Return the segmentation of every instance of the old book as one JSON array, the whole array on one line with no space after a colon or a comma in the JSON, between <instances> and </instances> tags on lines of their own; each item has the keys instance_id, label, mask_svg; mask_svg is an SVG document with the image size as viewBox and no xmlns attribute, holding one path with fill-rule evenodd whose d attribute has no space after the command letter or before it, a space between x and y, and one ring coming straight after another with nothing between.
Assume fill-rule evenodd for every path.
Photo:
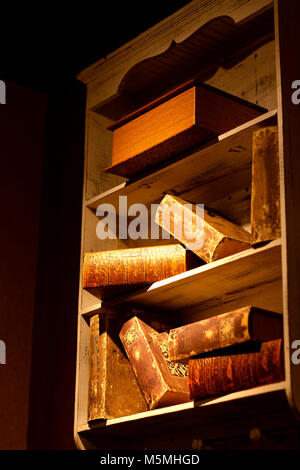
<instances>
[{"instance_id":1,"label":"old book","mask_svg":"<svg viewBox=\"0 0 300 470\"><path fill-rule=\"evenodd\" d=\"M281 338L283 333L282 318L282 314L269 311L252 306L248 306L202 320L176 328L171 329L169 333L168 342L169 360L176 361L210 351L217 350L231 346L252 341L257 341L261 342Z\"/></svg>"},{"instance_id":2,"label":"old book","mask_svg":"<svg viewBox=\"0 0 300 470\"><path fill-rule=\"evenodd\" d=\"M168 358L168 332L159 333L137 317L133 318L125 322L120 332L120 337L132 366L139 384L144 394L145 399L150 409L177 404L189 401L189 397L187 377L187 365L179 362L171 362Z\"/></svg>"},{"instance_id":3,"label":"old book","mask_svg":"<svg viewBox=\"0 0 300 470\"><path fill-rule=\"evenodd\" d=\"M185 151L205 142L243 123L256 117L266 110L264 109L196 80L191 80L118 121L108 128L113 134L112 165L105 170L126 177L131 177L138 174L147 169L151 169L174 156L182 158Z\"/></svg>"},{"instance_id":4,"label":"old book","mask_svg":"<svg viewBox=\"0 0 300 470\"><path fill-rule=\"evenodd\" d=\"M250 248L250 234L240 226L229 221L204 207L202 212L198 210L196 205L184 200L179 197L167 194L162 200L159 205L155 217L155 222L172 235L186 247L193 251L196 255L206 262L211 262Z\"/></svg>"},{"instance_id":5,"label":"old book","mask_svg":"<svg viewBox=\"0 0 300 470\"><path fill-rule=\"evenodd\" d=\"M197 260L190 255L180 244L170 244L168 245L122 249L109 251L85 253L83 267L83 288L89 289L96 295L100 295L103 300L113 295L128 291L131 288L135 288L164 279L183 272L198 265Z\"/></svg>"},{"instance_id":6,"label":"old book","mask_svg":"<svg viewBox=\"0 0 300 470\"><path fill-rule=\"evenodd\" d=\"M118 336L123 319L116 316L112 316L104 314L99 315L97 314L90 317L90 343L89 366L88 403L88 421L111 419L136 413L146 411L148 407L138 384L134 373Z\"/></svg>"},{"instance_id":7,"label":"old book","mask_svg":"<svg viewBox=\"0 0 300 470\"><path fill-rule=\"evenodd\" d=\"M279 382L284 380L283 347L282 339L260 343L258 351L239 354L200 358L189 359L188 374L189 390L191 399L198 400L225 394L258 386Z\"/></svg>"},{"instance_id":8,"label":"old book","mask_svg":"<svg viewBox=\"0 0 300 470\"><path fill-rule=\"evenodd\" d=\"M252 178L251 201L251 243L254 244L280 238L281 234L280 223L280 192L279 169L278 140L278 131L277 126L269 126L253 132L252 153Z\"/></svg>"}]
</instances>

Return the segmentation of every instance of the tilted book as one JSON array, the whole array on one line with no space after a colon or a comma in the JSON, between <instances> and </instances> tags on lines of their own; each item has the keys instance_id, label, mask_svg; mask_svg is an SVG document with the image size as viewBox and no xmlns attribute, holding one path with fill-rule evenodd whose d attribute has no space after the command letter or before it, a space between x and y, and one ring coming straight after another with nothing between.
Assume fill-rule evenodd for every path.
<instances>
[{"instance_id":1,"label":"tilted book","mask_svg":"<svg viewBox=\"0 0 300 470\"><path fill-rule=\"evenodd\" d=\"M278 135L278 130L277 126L270 126L259 129L253 133L252 152L252 177L251 200L251 242L253 245L258 243L280 238L281 233L280 222L280 191L279 168Z\"/></svg>"},{"instance_id":2,"label":"tilted book","mask_svg":"<svg viewBox=\"0 0 300 470\"><path fill-rule=\"evenodd\" d=\"M282 338L272 341L264 342L260 344L257 351L237 354L210 357L194 358L189 360L188 373L189 390L191 399L198 400L204 399L251 388L258 386L284 381L283 346Z\"/></svg>"},{"instance_id":3,"label":"tilted book","mask_svg":"<svg viewBox=\"0 0 300 470\"><path fill-rule=\"evenodd\" d=\"M90 341L89 364L88 397L88 421L105 420L133 414L149 410L138 384L134 373L119 339L118 335L123 319L117 316L112 316L104 314L95 314L90 319Z\"/></svg>"},{"instance_id":4,"label":"tilted book","mask_svg":"<svg viewBox=\"0 0 300 470\"><path fill-rule=\"evenodd\" d=\"M252 306L246 306L241 308L179 327L170 330L168 340L169 359L173 361L179 360L207 352L220 349L239 344L257 341L261 342L281 338L283 333L283 329L282 314L262 309Z\"/></svg>"},{"instance_id":5,"label":"tilted book","mask_svg":"<svg viewBox=\"0 0 300 470\"><path fill-rule=\"evenodd\" d=\"M189 397L187 377L187 365L182 363L169 361L168 354L168 332L159 333L137 317L133 317L129 321L125 322L120 332L120 337L146 401L150 409L177 404L189 401Z\"/></svg>"},{"instance_id":6,"label":"tilted book","mask_svg":"<svg viewBox=\"0 0 300 470\"><path fill-rule=\"evenodd\" d=\"M154 246L113 250L111 251L93 252L85 253L83 267L83 288L90 289L96 295L100 295L102 299L108 298L109 296L127 291L131 288L135 288L161 280L183 272L198 265L197 260L179 244L167 244L169 245Z\"/></svg>"},{"instance_id":7,"label":"tilted book","mask_svg":"<svg viewBox=\"0 0 300 470\"><path fill-rule=\"evenodd\" d=\"M203 212L197 212L196 205L179 197L167 194L162 200L159 205L155 217L155 222L193 252L200 258L208 263L250 248L250 234L240 226L220 216L204 207Z\"/></svg>"},{"instance_id":8,"label":"tilted book","mask_svg":"<svg viewBox=\"0 0 300 470\"><path fill-rule=\"evenodd\" d=\"M262 114L265 110L258 106L224 92L200 81L193 79L183 84L114 123L109 128L113 133L112 165L105 170L128 178L166 163L169 158L184 158L184 152L240 125Z\"/></svg>"}]
</instances>

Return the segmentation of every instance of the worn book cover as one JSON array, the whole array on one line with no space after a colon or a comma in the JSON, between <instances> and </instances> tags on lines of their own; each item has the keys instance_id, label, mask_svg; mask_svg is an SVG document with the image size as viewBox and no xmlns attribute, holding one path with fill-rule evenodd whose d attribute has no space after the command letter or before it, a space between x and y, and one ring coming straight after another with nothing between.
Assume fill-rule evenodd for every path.
<instances>
[{"instance_id":1,"label":"worn book cover","mask_svg":"<svg viewBox=\"0 0 300 470\"><path fill-rule=\"evenodd\" d=\"M120 332L120 337L147 403L150 409L177 404L189 401L189 397L187 377L187 365L179 362L173 362L169 360L168 351L168 332L159 333L137 317L133 317L124 324Z\"/></svg>"},{"instance_id":2,"label":"worn book cover","mask_svg":"<svg viewBox=\"0 0 300 470\"><path fill-rule=\"evenodd\" d=\"M231 346L256 341L266 341L281 338L283 333L283 329L282 314L258 308L254 306L246 306L241 308L179 327L170 330L168 340L169 360L180 360L210 351L217 350Z\"/></svg>"},{"instance_id":3,"label":"worn book cover","mask_svg":"<svg viewBox=\"0 0 300 470\"><path fill-rule=\"evenodd\" d=\"M189 359L188 376L190 399L199 400L229 393L254 387L279 382L284 380L283 347L282 339L272 340L257 345L257 350L253 352L210 357L195 358Z\"/></svg>"},{"instance_id":4,"label":"worn book cover","mask_svg":"<svg viewBox=\"0 0 300 470\"><path fill-rule=\"evenodd\" d=\"M250 234L240 226L229 221L204 207L202 211L197 211L196 205L179 197L167 194L162 200L159 205L155 217L155 222L172 235L186 247L196 254L200 258L208 263L225 257L244 250L250 248Z\"/></svg>"},{"instance_id":5,"label":"worn book cover","mask_svg":"<svg viewBox=\"0 0 300 470\"><path fill-rule=\"evenodd\" d=\"M281 234L280 221L280 191L279 168L278 137L278 130L277 126L269 126L258 130L253 133L252 154L252 179L251 202L251 243L254 244L280 238Z\"/></svg>"},{"instance_id":6,"label":"worn book cover","mask_svg":"<svg viewBox=\"0 0 300 470\"><path fill-rule=\"evenodd\" d=\"M195 257L191 256L184 247L177 243L165 245L134 248L122 249L107 251L85 253L83 267L83 288L89 289L96 295L100 295L103 300L113 295L128 291L131 288L135 288L149 284L181 273L189 269L199 265Z\"/></svg>"},{"instance_id":7,"label":"worn book cover","mask_svg":"<svg viewBox=\"0 0 300 470\"><path fill-rule=\"evenodd\" d=\"M90 342L89 365L88 402L88 421L113 419L119 417L146 411L148 408L131 366L118 336L119 331L123 321L121 317L102 314L95 314L90 319Z\"/></svg>"}]
</instances>

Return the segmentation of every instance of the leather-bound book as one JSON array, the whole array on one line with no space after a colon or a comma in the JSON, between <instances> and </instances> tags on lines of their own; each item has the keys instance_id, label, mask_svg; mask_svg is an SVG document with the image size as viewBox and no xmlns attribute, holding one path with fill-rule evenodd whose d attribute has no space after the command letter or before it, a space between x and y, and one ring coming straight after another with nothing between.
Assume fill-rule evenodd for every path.
<instances>
[{"instance_id":1,"label":"leather-bound book","mask_svg":"<svg viewBox=\"0 0 300 470\"><path fill-rule=\"evenodd\" d=\"M277 126L269 126L253 132L252 153L252 179L251 202L251 243L254 244L280 238L281 234L280 223L280 192L279 169L278 140L278 130Z\"/></svg>"},{"instance_id":2,"label":"leather-bound book","mask_svg":"<svg viewBox=\"0 0 300 470\"><path fill-rule=\"evenodd\" d=\"M229 221L213 212L205 208L198 210L196 205L179 197L167 194L162 200L159 205L155 217L155 222L203 260L208 263L250 248L250 234L240 226Z\"/></svg>"},{"instance_id":3,"label":"leather-bound book","mask_svg":"<svg viewBox=\"0 0 300 470\"><path fill-rule=\"evenodd\" d=\"M183 272L198 265L197 260L179 244L170 244L166 245L123 249L108 251L85 253L83 267L83 287L104 299L108 298L113 295L118 294L161 280Z\"/></svg>"},{"instance_id":4,"label":"leather-bound book","mask_svg":"<svg viewBox=\"0 0 300 470\"><path fill-rule=\"evenodd\" d=\"M147 403L150 409L177 404L189 401L189 397L187 377L187 364L183 364L179 362L171 362L168 358L168 332L159 333L137 317L133 317L124 324L120 332L120 337Z\"/></svg>"},{"instance_id":5,"label":"leather-bound book","mask_svg":"<svg viewBox=\"0 0 300 470\"><path fill-rule=\"evenodd\" d=\"M126 177L131 177L164 164L171 158L184 158L184 152L213 138L262 114L266 110L197 80L193 79L183 84L114 123L109 128L113 133L112 165L105 170Z\"/></svg>"},{"instance_id":6,"label":"leather-bound book","mask_svg":"<svg viewBox=\"0 0 300 470\"><path fill-rule=\"evenodd\" d=\"M170 329L168 341L169 360L176 361L210 351L217 350L238 344L256 341L261 342L281 338L283 333L283 329L282 314L251 306L241 308L176 328Z\"/></svg>"},{"instance_id":7,"label":"leather-bound book","mask_svg":"<svg viewBox=\"0 0 300 470\"><path fill-rule=\"evenodd\" d=\"M210 357L194 358L189 360L188 375L190 398L196 400L200 400L254 387L279 382L284 380L283 348L282 339L279 339L261 343L257 351L237 354Z\"/></svg>"},{"instance_id":8,"label":"leather-bound book","mask_svg":"<svg viewBox=\"0 0 300 470\"><path fill-rule=\"evenodd\" d=\"M89 365L88 402L88 421L105 420L133 414L149 410L138 384L134 373L123 348L118 335L123 319L116 316L112 316L104 314L99 315L97 314L90 317L90 342Z\"/></svg>"}]
</instances>

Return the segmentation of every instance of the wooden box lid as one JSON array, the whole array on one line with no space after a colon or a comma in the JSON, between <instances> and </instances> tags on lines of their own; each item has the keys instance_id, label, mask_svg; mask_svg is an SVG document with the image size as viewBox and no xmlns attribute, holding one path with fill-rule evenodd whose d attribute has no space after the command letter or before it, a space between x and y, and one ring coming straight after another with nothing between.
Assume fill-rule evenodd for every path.
<instances>
[{"instance_id":1,"label":"wooden box lid","mask_svg":"<svg viewBox=\"0 0 300 470\"><path fill-rule=\"evenodd\" d=\"M113 132L112 164L106 171L128 178L138 175L147 170L152 170L165 163L172 158L183 158L185 152L210 140L227 131L252 119L265 112L265 109L193 79L121 119L107 128Z\"/></svg>"}]
</instances>

